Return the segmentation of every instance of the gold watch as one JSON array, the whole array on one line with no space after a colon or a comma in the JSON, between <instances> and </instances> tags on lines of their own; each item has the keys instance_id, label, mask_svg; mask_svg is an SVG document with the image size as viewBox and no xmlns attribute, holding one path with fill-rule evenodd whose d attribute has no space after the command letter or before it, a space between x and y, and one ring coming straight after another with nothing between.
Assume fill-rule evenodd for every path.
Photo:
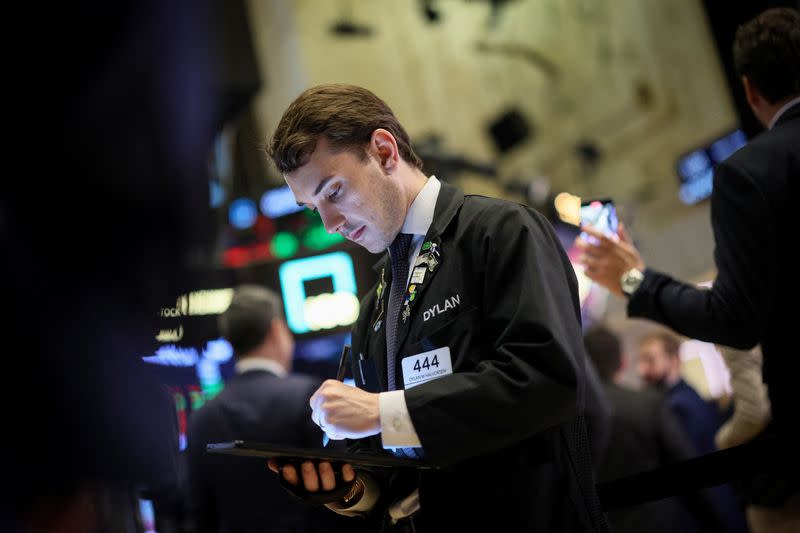
<instances>
[{"instance_id":1,"label":"gold watch","mask_svg":"<svg viewBox=\"0 0 800 533\"><path fill-rule=\"evenodd\" d=\"M351 488L348 492L342 499L342 506L346 508L354 505L360 500L363 495L364 491L364 485L362 480L357 476L355 479Z\"/></svg>"}]
</instances>

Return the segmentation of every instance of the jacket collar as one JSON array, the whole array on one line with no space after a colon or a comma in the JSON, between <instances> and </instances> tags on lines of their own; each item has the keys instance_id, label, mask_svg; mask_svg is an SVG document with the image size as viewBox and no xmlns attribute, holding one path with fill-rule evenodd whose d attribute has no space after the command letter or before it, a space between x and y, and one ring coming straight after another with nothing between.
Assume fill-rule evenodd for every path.
<instances>
[{"instance_id":1,"label":"jacket collar","mask_svg":"<svg viewBox=\"0 0 800 533\"><path fill-rule=\"evenodd\" d=\"M794 119L800 118L800 102L798 102L783 111L779 117L772 126L773 128L779 125Z\"/></svg>"},{"instance_id":2,"label":"jacket collar","mask_svg":"<svg viewBox=\"0 0 800 533\"><path fill-rule=\"evenodd\" d=\"M428 236L441 235L447 228L460 208L464 201L464 194L456 187L441 181L441 188L438 196L434 213L434 217L428 232ZM388 253L385 252L381 258L377 261L373 267L374 271L378 272L385 266L388 261Z\"/></svg>"}]
</instances>

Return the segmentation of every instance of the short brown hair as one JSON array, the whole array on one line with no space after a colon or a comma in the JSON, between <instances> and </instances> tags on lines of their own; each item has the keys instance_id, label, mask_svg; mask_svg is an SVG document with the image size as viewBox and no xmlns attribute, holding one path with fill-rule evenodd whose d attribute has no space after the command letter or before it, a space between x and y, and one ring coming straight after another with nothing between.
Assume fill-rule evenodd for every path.
<instances>
[{"instance_id":1,"label":"short brown hair","mask_svg":"<svg viewBox=\"0 0 800 533\"><path fill-rule=\"evenodd\" d=\"M390 132L396 140L400 156L409 164L421 169L423 161L414 153L407 133L387 104L370 91L358 86L342 84L318 85L306 90L292 102L283 115L267 148L268 153L281 173L285 174L293 171L307 163L321 135L325 137L333 149L350 150L366 160L366 147L375 129L382 128Z\"/></svg>"},{"instance_id":2,"label":"short brown hair","mask_svg":"<svg viewBox=\"0 0 800 533\"><path fill-rule=\"evenodd\" d=\"M763 12L737 29L733 47L733 52L735 67L739 76L746 76L769 103L776 103L788 97L800 94L800 12L791 8L772 8Z\"/></svg>"},{"instance_id":3,"label":"short brown hair","mask_svg":"<svg viewBox=\"0 0 800 533\"><path fill-rule=\"evenodd\" d=\"M590 328L585 334L583 338L584 344L587 354L593 363L601 380L605 382L612 382L615 374L620 369L622 362L622 352L620 340L614 332L602 324L598 324Z\"/></svg>"},{"instance_id":4,"label":"short brown hair","mask_svg":"<svg viewBox=\"0 0 800 533\"><path fill-rule=\"evenodd\" d=\"M237 359L243 357L264 342L269 333L272 322L275 318L282 318L282 305L279 296L273 291L263 286L250 284L244 284L235 288L229 307L217 318L219 332L232 346Z\"/></svg>"},{"instance_id":5,"label":"short brown hair","mask_svg":"<svg viewBox=\"0 0 800 533\"><path fill-rule=\"evenodd\" d=\"M655 332L647 335L642 338L639 343L639 347L653 340L657 340L661 342L665 352L672 357L679 357L681 341L677 336L668 332Z\"/></svg>"}]
</instances>

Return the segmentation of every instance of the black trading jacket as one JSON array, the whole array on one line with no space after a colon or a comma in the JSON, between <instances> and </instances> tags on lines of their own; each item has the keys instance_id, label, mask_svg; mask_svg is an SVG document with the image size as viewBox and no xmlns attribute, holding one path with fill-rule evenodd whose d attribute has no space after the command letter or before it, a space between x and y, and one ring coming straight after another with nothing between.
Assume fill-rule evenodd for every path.
<instances>
[{"instance_id":1,"label":"black trading jacket","mask_svg":"<svg viewBox=\"0 0 800 533\"><path fill-rule=\"evenodd\" d=\"M440 470L395 474L384 486L381 506L419 486L424 531L442 531L464 526L491 527L497 531L602 531L605 527L593 488L583 416L584 393L584 356L576 279L571 266L550 224L537 212L522 205L479 196L467 196L443 182L436 205L434 218L425 240L438 251L437 264L415 288L405 321L400 321L396 388L403 389L402 358L449 345L454 373L404 391L409 412L424 449L425 460L445 466ZM387 255L375 266L386 283L376 285L362 303L361 312L353 334L354 375L358 386L374 391L386 391L386 345L385 310L392 281ZM371 448L381 448L379 435L369 441Z\"/></svg>"}]
</instances>

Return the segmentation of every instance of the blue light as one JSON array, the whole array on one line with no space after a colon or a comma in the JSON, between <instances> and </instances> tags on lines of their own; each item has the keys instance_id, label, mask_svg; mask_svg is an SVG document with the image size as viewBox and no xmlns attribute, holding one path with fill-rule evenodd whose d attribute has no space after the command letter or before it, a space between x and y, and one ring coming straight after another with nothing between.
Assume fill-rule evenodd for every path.
<instances>
[{"instance_id":1,"label":"blue light","mask_svg":"<svg viewBox=\"0 0 800 533\"><path fill-rule=\"evenodd\" d=\"M228 130L222 130L216 137L213 142L213 170L218 178L225 180L231 176L233 172L233 161L230 154L230 134Z\"/></svg>"},{"instance_id":2,"label":"blue light","mask_svg":"<svg viewBox=\"0 0 800 533\"><path fill-rule=\"evenodd\" d=\"M682 156L678 161L677 170L682 183L679 190L679 198L685 204L692 205L706 199L711 195L713 187L713 174L715 166L729 157L740 148L746 144L747 140L743 130L736 129L707 145Z\"/></svg>"},{"instance_id":3,"label":"blue light","mask_svg":"<svg viewBox=\"0 0 800 533\"><path fill-rule=\"evenodd\" d=\"M216 384L221 382L222 380L218 362L210 359L200 359L197 363L196 372L200 382L203 385Z\"/></svg>"},{"instance_id":4,"label":"blue light","mask_svg":"<svg viewBox=\"0 0 800 533\"><path fill-rule=\"evenodd\" d=\"M741 130L737 130L732 133L714 142L710 147L710 155L716 164L725 160L737 150L746 144L746 138L744 132Z\"/></svg>"},{"instance_id":5,"label":"blue light","mask_svg":"<svg viewBox=\"0 0 800 533\"><path fill-rule=\"evenodd\" d=\"M701 176L685 183L681 185L679 192L679 198L684 204L691 205L695 204L707 198L711 195L713 187L713 169L708 167Z\"/></svg>"},{"instance_id":6,"label":"blue light","mask_svg":"<svg viewBox=\"0 0 800 533\"><path fill-rule=\"evenodd\" d=\"M257 212L255 202L248 198L240 198L231 202L229 209L229 222L234 227L242 230L251 227L255 222L257 216Z\"/></svg>"},{"instance_id":7,"label":"blue light","mask_svg":"<svg viewBox=\"0 0 800 533\"><path fill-rule=\"evenodd\" d=\"M188 367L194 366L198 360L198 353L196 349L190 347L188 348L178 347L174 345L165 345L158 348L155 355L151 356L146 356L142 358L145 362L165 366Z\"/></svg>"},{"instance_id":8,"label":"blue light","mask_svg":"<svg viewBox=\"0 0 800 533\"><path fill-rule=\"evenodd\" d=\"M153 502L148 499L139 498L139 508L141 521L143 529L142 530L143 533L158 533L155 528L156 521L155 520L155 514Z\"/></svg>"},{"instance_id":9,"label":"blue light","mask_svg":"<svg viewBox=\"0 0 800 533\"><path fill-rule=\"evenodd\" d=\"M202 352L202 357L205 359L211 360L221 364L230 360L233 355L233 349L230 343L226 340L222 338L208 341L205 348Z\"/></svg>"},{"instance_id":10,"label":"blue light","mask_svg":"<svg viewBox=\"0 0 800 533\"><path fill-rule=\"evenodd\" d=\"M273 219L301 211L304 207L298 205L293 194L288 186L284 186L279 188L267 191L262 196L260 200L260 208L262 213L266 216Z\"/></svg>"},{"instance_id":11,"label":"blue light","mask_svg":"<svg viewBox=\"0 0 800 533\"><path fill-rule=\"evenodd\" d=\"M683 157L679 162L679 172L685 181L692 181L704 175L705 172L712 167L712 162L704 150L697 150Z\"/></svg>"},{"instance_id":12,"label":"blue light","mask_svg":"<svg viewBox=\"0 0 800 533\"><path fill-rule=\"evenodd\" d=\"M286 314L287 323L292 331L298 335L310 331L310 327L306 321L304 313L304 307L306 300L304 282L310 280L331 277L333 282L333 292L349 292L357 296L356 284L353 263L351 258L347 253L341 251L321 255L288 261L282 264L279 269L279 276Z\"/></svg>"},{"instance_id":13,"label":"blue light","mask_svg":"<svg viewBox=\"0 0 800 533\"><path fill-rule=\"evenodd\" d=\"M217 208L221 206L224 202L226 197L224 188L219 182L212 180L209 183L209 202L211 208Z\"/></svg>"},{"instance_id":14,"label":"blue light","mask_svg":"<svg viewBox=\"0 0 800 533\"><path fill-rule=\"evenodd\" d=\"M301 340L296 343L296 353L305 360L314 362L321 361L334 361L338 363L338 359L342 351L342 347L347 341L346 337L339 334L306 340Z\"/></svg>"}]
</instances>

